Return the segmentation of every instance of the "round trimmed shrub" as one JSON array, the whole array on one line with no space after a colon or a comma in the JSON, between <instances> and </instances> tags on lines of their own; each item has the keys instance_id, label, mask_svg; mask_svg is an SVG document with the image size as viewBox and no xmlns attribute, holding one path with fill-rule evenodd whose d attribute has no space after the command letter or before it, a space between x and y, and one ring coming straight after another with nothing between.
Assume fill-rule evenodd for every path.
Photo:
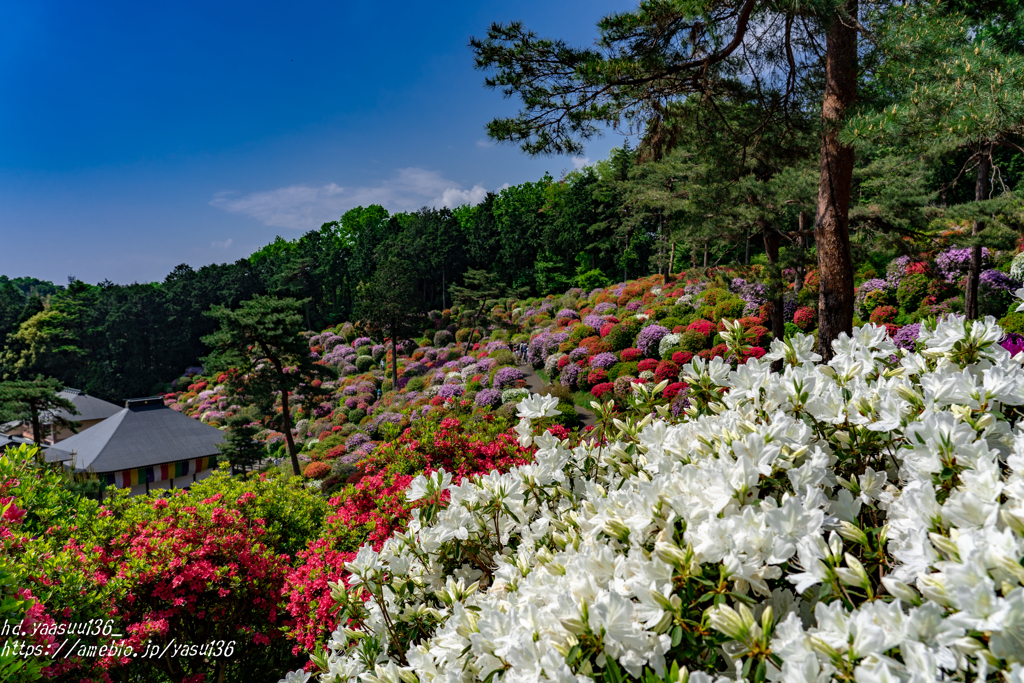
<instances>
[{"instance_id":1,"label":"round trimmed shrub","mask_svg":"<svg viewBox=\"0 0 1024 683\"><path fill-rule=\"evenodd\" d=\"M608 381L614 382L618 378L624 375L629 375L636 376L639 372L638 363L634 362L621 362L615 364L608 369Z\"/></svg>"},{"instance_id":2,"label":"round trimmed shrub","mask_svg":"<svg viewBox=\"0 0 1024 683\"><path fill-rule=\"evenodd\" d=\"M799 308L795 311L793 320L794 324L802 330L807 331L813 328L816 322L816 310L808 306L804 306Z\"/></svg>"},{"instance_id":3,"label":"round trimmed shrub","mask_svg":"<svg viewBox=\"0 0 1024 683\"><path fill-rule=\"evenodd\" d=\"M631 392L631 386L636 377L628 375L621 375L613 382L615 398L623 399L627 398Z\"/></svg>"},{"instance_id":4,"label":"round trimmed shrub","mask_svg":"<svg viewBox=\"0 0 1024 683\"><path fill-rule=\"evenodd\" d=\"M457 330L455 334L455 338L456 342L460 343L464 343L468 340L473 330L470 328L462 328Z\"/></svg>"},{"instance_id":5,"label":"round trimmed shrub","mask_svg":"<svg viewBox=\"0 0 1024 683\"><path fill-rule=\"evenodd\" d=\"M316 461L308 464L303 471L303 476L307 479L321 479L327 476L331 471L331 465L326 462Z\"/></svg>"},{"instance_id":6,"label":"round trimmed shrub","mask_svg":"<svg viewBox=\"0 0 1024 683\"><path fill-rule=\"evenodd\" d=\"M441 329L434 334L433 341L435 347L440 348L444 347L452 343L455 339L454 335L446 329Z\"/></svg>"},{"instance_id":7,"label":"round trimmed shrub","mask_svg":"<svg viewBox=\"0 0 1024 683\"><path fill-rule=\"evenodd\" d=\"M358 424L367 416L365 410L357 408L352 409L347 413L349 421L354 424Z\"/></svg>"},{"instance_id":8,"label":"round trimmed shrub","mask_svg":"<svg viewBox=\"0 0 1024 683\"><path fill-rule=\"evenodd\" d=\"M1010 311L998 321L1001 328L1008 334L1017 334L1024 335L1024 312Z\"/></svg>"},{"instance_id":9,"label":"round trimmed shrub","mask_svg":"<svg viewBox=\"0 0 1024 683\"><path fill-rule=\"evenodd\" d=\"M373 358L369 355L361 355L356 358L355 366L359 372L366 372L375 365Z\"/></svg>"},{"instance_id":10,"label":"round trimmed shrub","mask_svg":"<svg viewBox=\"0 0 1024 683\"><path fill-rule=\"evenodd\" d=\"M585 338L597 335L598 333L595 329L584 324L577 324L572 327L569 336L568 341L578 343Z\"/></svg>"},{"instance_id":11,"label":"round trimmed shrub","mask_svg":"<svg viewBox=\"0 0 1024 683\"><path fill-rule=\"evenodd\" d=\"M609 343L612 351L619 351L631 347L634 337L627 325L621 323L615 325L609 333L604 337L605 341Z\"/></svg>"},{"instance_id":12,"label":"round trimmed shrub","mask_svg":"<svg viewBox=\"0 0 1024 683\"><path fill-rule=\"evenodd\" d=\"M929 280L927 276L921 273L908 273L901 281L897 289L897 299L899 306L909 313L917 309L925 297L928 293Z\"/></svg>"},{"instance_id":13,"label":"round trimmed shrub","mask_svg":"<svg viewBox=\"0 0 1024 683\"><path fill-rule=\"evenodd\" d=\"M639 361L643 355L639 349L630 347L621 351L620 356L620 360L623 362Z\"/></svg>"},{"instance_id":14,"label":"round trimmed shrub","mask_svg":"<svg viewBox=\"0 0 1024 683\"><path fill-rule=\"evenodd\" d=\"M707 342L707 337L697 330L689 329L681 334L679 345L681 350L696 354L703 350L706 346Z\"/></svg>"},{"instance_id":15,"label":"round trimmed shrub","mask_svg":"<svg viewBox=\"0 0 1024 683\"><path fill-rule=\"evenodd\" d=\"M894 306L879 306L873 310L870 316L870 322L876 324L881 325L894 322L899 312Z\"/></svg>"},{"instance_id":16,"label":"round trimmed shrub","mask_svg":"<svg viewBox=\"0 0 1024 683\"><path fill-rule=\"evenodd\" d=\"M497 366L508 365L516 365L517 361L516 356L510 350L502 349L498 349L498 350L490 352L487 357Z\"/></svg>"},{"instance_id":17,"label":"round trimmed shrub","mask_svg":"<svg viewBox=\"0 0 1024 683\"><path fill-rule=\"evenodd\" d=\"M666 379L672 382L677 381L680 370L679 366L671 360L663 360L656 365L655 374L654 382L658 383Z\"/></svg>"},{"instance_id":18,"label":"round trimmed shrub","mask_svg":"<svg viewBox=\"0 0 1024 683\"><path fill-rule=\"evenodd\" d=\"M729 320L738 319L744 315L745 301L738 297L728 297L720 300L713 308L715 320L727 319Z\"/></svg>"}]
</instances>

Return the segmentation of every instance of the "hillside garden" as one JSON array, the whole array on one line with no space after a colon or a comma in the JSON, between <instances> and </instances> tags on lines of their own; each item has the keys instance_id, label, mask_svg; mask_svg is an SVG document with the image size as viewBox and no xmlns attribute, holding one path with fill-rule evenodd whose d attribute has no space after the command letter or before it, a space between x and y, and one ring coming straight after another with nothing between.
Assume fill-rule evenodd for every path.
<instances>
[{"instance_id":1,"label":"hillside garden","mask_svg":"<svg viewBox=\"0 0 1024 683\"><path fill-rule=\"evenodd\" d=\"M280 238L233 264L177 268L161 282L126 285L0 277L0 420L39 422L63 385L115 400L158 393L169 408L225 431L219 469L189 488L134 496L45 462L41 450L25 445L0 452L0 599L5 623L22 625L0 648L1 680L336 683L626 683L1024 681L1024 207L1017 196L1024 129L1024 15L1016 3L686 2L655 0L602 19L590 48L539 37L519 23L495 24L469 44L488 86L521 103L518 114L489 122L487 135L533 154L583 154L586 141L610 128L636 136L598 162L491 193L477 205L392 213L379 206L357 207L296 239Z\"/></svg>"}]
</instances>

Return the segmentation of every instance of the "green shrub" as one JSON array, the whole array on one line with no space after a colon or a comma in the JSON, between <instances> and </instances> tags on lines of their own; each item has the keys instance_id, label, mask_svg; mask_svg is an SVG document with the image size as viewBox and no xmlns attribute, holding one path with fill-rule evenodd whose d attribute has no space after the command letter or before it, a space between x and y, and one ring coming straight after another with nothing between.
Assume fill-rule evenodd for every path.
<instances>
[{"instance_id":1,"label":"green shrub","mask_svg":"<svg viewBox=\"0 0 1024 683\"><path fill-rule=\"evenodd\" d=\"M559 403L566 402L572 403L572 393L570 388L559 384L544 384L538 394L544 396L553 396L559 398Z\"/></svg>"},{"instance_id":2,"label":"green shrub","mask_svg":"<svg viewBox=\"0 0 1024 683\"><path fill-rule=\"evenodd\" d=\"M359 424L366 416L366 410L355 408L348 411L349 421L354 424Z\"/></svg>"},{"instance_id":3,"label":"green shrub","mask_svg":"<svg viewBox=\"0 0 1024 683\"><path fill-rule=\"evenodd\" d=\"M674 353L679 352L686 351L680 345L676 345L667 349L661 357L664 360L671 360Z\"/></svg>"},{"instance_id":4,"label":"green shrub","mask_svg":"<svg viewBox=\"0 0 1024 683\"><path fill-rule=\"evenodd\" d=\"M409 380L405 388L409 391L422 391L425 386L425 377L414 377Z\"/></svg>"},{"instance_id":5,"label":"green shrub","mask_svg":"<svg viewBox=\"0 0 1024 683\"><path fill-rule=\"evenodd\" d=\"M502 405L495 411L496 415L509 421L516 421L517 411L517 404L513 402L509 402Z\"/></svg>"},{"instance_id":6,"label":"green shrub","mask_svg":"<svg viewBox=\"0 0 1024 683\"><path fill-rule=\"evenodd\" d=\"M375 365L373 359L368 355L360 355L356 358L355 365L359 372L366 372ZM366 347L361 347L361 349Z\"/></svg>"},{"instance_id":7,"label":"green shrub","mask_svg":"<svg viewBox=\"0 0 1024 683\"><path fill-rule=\"evenodd\" d=\"M345 323L337 333L346 341L344 342L351 344L359 335L359 334L355 327L350 323Z\"/></svg>"},{"instance_id":8,"label":"green shrub","mask_svg":"<svg viewBox=\"0 0 1024 683\"><path fill-rule=\"evenodd\" d=\"M639 375L638 362L621 362L613 365L608 369L608 381L613 382L619 377L624 375L635 376Z\"/></svg>"},{"instance_id":9,"label":"green shrub","mask_svg":"<svg viewBox=\"0 0 1024 683\"><path fill-rule=\"evenodd\" d=\"M588 293L594 289L607 287L610 283L609 279L605 275L600 269L594 269L576 276L575 280L576 286Z\"/></svg>"},{"instance_id":10,"label":"green shrub","mask_svg":"<svg viewBox=\"0 0 1024 683\"><path fill-rule=\"evenodd\" d=\"M616 352L630 347L635 336L626 325L620 323L615 325L605 339L610 344L612 351Z\"/></svg>"},{"instance_id":11,"label":"green shrub","mask_svg":"<svg viewBox=\"0 0 1024 683\"><path fill-rule=\"evenodd\" d=\"M452 343L455 339L453 334L446 329L442 329L435 332L433 339L435 347L442 348Z\"/></svg>"},{"instance_id":12,"label":"green shrub","mask_svg":"<svg viewBox=\"0 0 1024 683\"><path fill-rule=\"evenodd\" d=\"M797 334L803 332L795 323L789 322L784 323L784 337L793 337Z\"/></svg>"},{"instance_id":13,"label":"green shrub","mask_svg":"<svg viewBox=\"0 0 1024 683\"><path fill-rule=\"evenodd\" d=\"M679 346L682 350L690 352L694 354L698 353L706 348L707 342L706 338L696 330L686 330L681 335Z\"/></svg>"},{"instance_id":14,"label":"green shrub","mask_svg":"<svg viewBox=\"0 0 1024 683\"><path fill-rule=\"evenodd\" d=\"M389 378L385 378L381 384L381 390L383 394L392 390L392 380Z\"/></svg>"},{"instance_id":15,"label":"green shrub","mask_svg":"<svg viewBox=\"0 0 1024 683\"><path fill-rule=\"evenodd\" d=\"M1010 311L998 321L1001 328L1007 333L1021 334L1024 335L1024 312Z\"/></svg>"},{"instance_id":16,"label":"green shrub","mask_svg":"<svg viewBox=\"0 0 1024 683\"><path fill-rule=\"evenodd\" d=\"M560 400L557 407L560 412L560 414L551 418L552 423L561 425L570 430L580 427L580 420L574 404L571 400Z\"/></svg>"},{"instance_id":17,"label":"green shrub","mask_svg":"<svg viewBox=\"0 0 1024 683\"><path fill-rule=\"evenodd\" d=\"M682 325L685 328L680 318L673 316L663 318L660 322L660 324L665 327L671 332L673 332L675 327Z\"/></svg>"},{"instance_id":18,"label":"green shrub","mask_svg":"<svg viewBox=\"0 0 1024 683\"><path fill-rule=\"evenodd\" d=\"M897 290L897 300L900 307L909 313L917 309L928 292L928 287L929 281L928 277L920 273L911 273L906 275L900 283Z\"/></svg>"},{"instance_id":19,"label":"green shrub","mask_svg":"<svg viewBox=\"0 0 1024 683\"><path fill-rule=\"evenodd\" d=\"M455 337L456 342L463 343L467 341L473 331L471 328L462 328L457 330Z\"/></svg>"},{"instance_id":20,"label":"green shrub","mask_svg":"<svg viewBox=\"0 0 1024 683\"><path fill-rule=\"evenodd\" d=\"M356 349L356 353L357 357L362 357L364 356L372 358L372 344L366 344Z\"/></svg>"},{"instance_id":21,"label":"green shrub","mask_svg":"<svg viewBox=\"0 0 1024 683\"><path fill-rule=\"evenodd\" d=\"M516 365L517 363L515 355L510 350L500 349L489 353L488 358L494 361L497 366L508 365Z\"/></svg>"},{"instance_id":22,"label":"green shrub","mask_svg":"<svg viewBox=\"0 0 1024 683\"><path fill-rule=\"evenodd\" d=\"M582 324L578 324L573 326L569 334L568 341L573 343L578 346L578 342L585 338L596 335L597 331L590 327Z\"/></svg>"},{"instance_id":23,"label":"green shrub","mask_svg":"<svg viewBox=\"0 0 1024 683\"><path fill-rule=\"evenodd\" d=\"M680 325L685 329L691 323L698 319L698 315L694 312L690 311L685 313L681 307L676 307L676 311L678 311L674 317L678 320Z\"/></svg>"},{"instance_id":24,"label":"green shrub","mask_svg":"<svg viewBox=\"0 0 1024 683\"><path fill-rule=\"evenodd\" d=\"M720 300L713 308L714 316L711 320L719 320L724 319L733 320L744 316L745 301L737 297L728 297Z\"/></svg>"}]
</instances>

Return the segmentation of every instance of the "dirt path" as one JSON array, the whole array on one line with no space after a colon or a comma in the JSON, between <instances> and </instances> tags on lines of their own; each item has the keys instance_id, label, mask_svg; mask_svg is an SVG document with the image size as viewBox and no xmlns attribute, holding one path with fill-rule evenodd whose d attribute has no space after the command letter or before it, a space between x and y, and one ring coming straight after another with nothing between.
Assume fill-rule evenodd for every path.
<instances>
[{"instance_id":1,"label":"dirt path","mask_svg":"<svg viewBox=\"0 0 1024 683\"><path fill-rule=\"evenodd\" d=\"M544 382L529 363L525 363L518 366L525 376L527 388L532 393L540 393L543 386ZM582 426L596 426L596 416L592 411L576 405L575 408L580 420Z\"/></svg>"}]
</instances>

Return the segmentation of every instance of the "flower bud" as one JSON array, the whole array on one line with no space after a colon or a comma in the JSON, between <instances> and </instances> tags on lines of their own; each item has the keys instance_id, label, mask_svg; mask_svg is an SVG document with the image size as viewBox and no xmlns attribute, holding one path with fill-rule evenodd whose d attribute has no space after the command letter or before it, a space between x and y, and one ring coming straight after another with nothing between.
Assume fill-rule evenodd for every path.
<instances>
[{"instance_id":1,"label":"flower bud","mask_svg":"<svg viewBox=\"0 0 1024 683\"><path fill-rule=\"evenodd\" d=\"M747 632L747 628L741 615L727 605L717 605L712 611L709 619L712 627L734 640L739 641L744 641Z\"/></svg>"},{"instance_id":2,"label":"flower bud","mask_svg":"<svg viewBox=\"0 0 1024 683\"><path fill-rule=\"evenodd\" d=\"M844 520L840 521L840 525L837 531L840 536L849 541L863 545L866 547L868 546L868 539L863 530L859 527Z\"/></svg>"},{"instance_id":3,"label":"flower bud","mask_svg":"<svg viewBox=\"0 0 1024 683\"><path fill-rule=\"evenodd\" d=\"M921 604L921 598L913 588L902 582L888 577L884 577L882 582L889 594L910 605L916 606Z\"/></svg>"},{"instance_id":4,"label":"flower bud","mask_svg":"<svg viewBox=\"0 0 1024 683\"><path fill-rule=\"evenodd\" d=\"M953 540L934 532L929 532L929 538L934 546L942 552L959 562L959 549Z\"/></svg>"}]
</instances>

